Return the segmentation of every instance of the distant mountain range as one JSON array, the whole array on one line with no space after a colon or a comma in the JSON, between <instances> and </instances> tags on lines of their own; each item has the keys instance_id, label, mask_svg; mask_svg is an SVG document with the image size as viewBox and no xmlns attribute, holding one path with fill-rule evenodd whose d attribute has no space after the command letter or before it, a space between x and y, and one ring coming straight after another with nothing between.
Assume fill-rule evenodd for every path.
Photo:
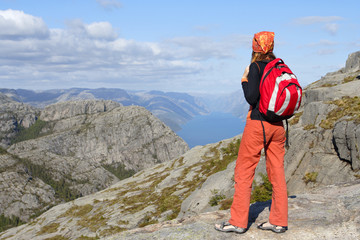
<instances>
[{"instance_id":1,"label":"distant mountain range","mask_svg":"<svg viewBox=\"0 0 360 240\"><path fill-rule=\"evenodd\" d=\"M88 100L93 99L112 100L118 102L125 106L135 105L144 107L151 112L173 130L177 131L181 129L181 125L185 124L195 116L200 115L205 115L211 112L222 112L231 113L238 117L243 118L246 114L248 106L243 98L240 90L230 94L224 94L220 95L212 94L193 94L174 92L150 91L133 91L115 88L100 88L96 89L78 88L72 88L70 89L58 89L38 91L22 89L0 89L0 93L4 94L16 101L25 103L38 108L43 108L48 105L60 102L79 100Z\"/></svg>"}]
</instances>

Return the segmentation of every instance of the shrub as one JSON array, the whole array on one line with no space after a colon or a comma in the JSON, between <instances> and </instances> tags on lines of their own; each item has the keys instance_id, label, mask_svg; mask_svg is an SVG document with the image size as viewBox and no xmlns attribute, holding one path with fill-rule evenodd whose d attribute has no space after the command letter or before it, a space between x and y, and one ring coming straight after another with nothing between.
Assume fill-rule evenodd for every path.
<instances>
[{"instance_id":1,"label":"shrub","mask_svg":"<svg viewBox=\"0 0 360 240\"><path fill-rule=\"evenodd\" d=\"M37 138L43 135L42 133L41 135L41 131L47 124L48 123L39 119L35 121L35 123L28 128L25 128L21 126L18 126L18 132L11 142L12 144L28 140Z\"/></svg>"},{"instance_id":2,"label":"shrub","mask_svg":"<svg viewBox=\"0 0 360 240\"><path fill-rule=\"evenodd\" d=\"M64 178L58 181L54 180L51 175L51 171L50 171L43 165L35 164L30 161L26 159L19 158L15 156L13 156L27 168L33 178L36 177L40 179L44 182L49 185L54 189L56 197L61 199L65 201L70 201L75 199L81 196L81 194L80 194L74 190L71 190L70 185Z\"/></svg>"},{"instance_id":3,"label":"shrub","mask_svg":"<svg viewBox=\"0 0 360 240\"><path fill-rule=\"evenodd\" d=\"M218 194L218 190L217 191L216 189L211 191L214 195L210 198L209 205L212 206L217 206L222 199L223 201L226 197L226 196L222 194Z\"/></svg>"},{"instance_id":4,"label":"shrub","mask_svg":"<svg viewBox=\"0 0 360 240\"><path fill-rule=\"evenodd\" d=\"M135 171L131 169L129 170L126 169L124 164L120 163L116 165L102 165L104 169L105 169L114 175L120 180L122 180L129 177L133 176L135 173Z\"/></svg>"},{"instance_id":5,"label":"shrub","mask_svg":"<svg viewBox=\"0 0 360 240\"><path fill-rule=\"evenodd\" d=\"M220 206L219 210L225 210L230 209L231 206L233 201L233 198L228 198L230 199L225 199L221 201L220 200L220 204L219 202Z\"/></svg>"},{"instance_id":6,"label":"shrub","mask_svg":"<svg viewBox=\"0 0 360 240\"><path fill-rule=\"evenodd\" d=\"M347 83L352 81L356 79L356 75L354 76L349 76L344 78L343 83Z\"/></svg>"},{"instance_id":7,"label":"shrub","mask_svg":"<svg viewBox=\"0 0 360 240\"><path fill-rule=\"evenodd\" d=\"M151 218L153 217L149 216L151 215L146 215L140 222L138 226L139 227L143 227L148 225L157 223L159 221Z\"/></svg>"},{"instance_id":8,"label":"shrub","mask_svg":"<svg viewBox=\"0 0 360 240\"><path fill-rule=\"evenodd\" d=\"M1 215L0 216L0 232L4 231L10 228L18 226L23 224L24 222L21 221L19 217L15 216L7 217L3 214Z\"/></svg>"},{"instance_id":9,"label":"shrub","mask_svg":"<svg viewBox=\"0 0 360 240\"><path fill-rule=\"evenodd\" d=\"M272 186L269 180L267 175L260 173L261 178L262 176L263 183L259 185L258 186L254 180L255 185L254 189L252 191L250 203L260 202L264 202L272 199Z\"/></svg>"},{"instance_id":10,"label":"shrub","mask_svg":"<svg viewBox=\"0 0 360 240\"><path fill-rule=\"evenodd\" d=\"M1 147L0 148L0 155L7 154L7 151Z\"/></svg>"},{"instance_id":11,"label":"shrub","mask_svg":"<svg viewBox=\"0 0 360 240\"><path fill-rule=\"evenodd\" d=\"M303 178L302 178L307 185L310 181L311 182L315 183L318 175L318 172L308 172L308 174L307 172Z\"/></svg>"}]
</instances>

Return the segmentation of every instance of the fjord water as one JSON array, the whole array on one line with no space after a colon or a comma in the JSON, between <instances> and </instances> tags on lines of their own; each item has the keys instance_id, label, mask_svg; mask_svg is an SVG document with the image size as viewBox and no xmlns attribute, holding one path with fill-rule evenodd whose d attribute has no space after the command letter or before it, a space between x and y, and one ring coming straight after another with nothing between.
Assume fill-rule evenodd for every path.
<instances>
[{"instance_id":1,"label":"fjord water","mask_svg":"<svg viewBox=\"0 0 360 240\"><path fill-rule=\"evenodd\" d=\"M183 128L176 132L189 146L191 148L198 145L206 145L206 144L218 142L224 139L230 138L242 133L245 125L245 120L239 118L229 113L214 112L207 115L200 115L195 117L186 124L181 126Z\"/></svg>"}]
</instances>

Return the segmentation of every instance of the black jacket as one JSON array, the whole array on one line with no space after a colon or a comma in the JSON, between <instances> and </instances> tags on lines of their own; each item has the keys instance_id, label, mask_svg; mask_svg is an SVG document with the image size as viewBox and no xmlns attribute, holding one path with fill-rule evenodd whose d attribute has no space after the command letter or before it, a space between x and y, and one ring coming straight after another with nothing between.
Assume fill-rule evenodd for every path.
<instances>
[{"instance_id":1,"label":"black jacket","mask_svg":"<svg viewBox=\"0 0 360 240\"><path fill-rule=\"evenodd\" d=\"M262 75L266 66L269 62L270 61L256 61L258 62L251 63L249 68L248 81L249 82L242 82L242 86L244 94L246 100L250 105L252 109L252 111L250 117L253 120L261 120L266 121L262 116L258 109L260 96L259 88Z\"/></svg>"}]
</instances>

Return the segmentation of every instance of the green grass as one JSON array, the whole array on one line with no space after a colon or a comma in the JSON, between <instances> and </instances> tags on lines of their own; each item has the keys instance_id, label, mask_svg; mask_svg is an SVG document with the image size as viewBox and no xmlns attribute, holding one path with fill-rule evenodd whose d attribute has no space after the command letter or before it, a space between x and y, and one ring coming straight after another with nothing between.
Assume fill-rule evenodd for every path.
<instances>
[{"instance_id":1,"label":"green grass","mask_svg":"<svg viewBox=\"0 0 360 240\"><path fill-rule=\"evenodd\" d=\"M338 85L336 84L326 83L320 86L321 87L332 87Z\"/></svg>"},{"instance_id":2,"label":"green grass","mask_svg":"<svg viewBox=\"0 0 360 240\"><path fill-rule=\"evenodd\" d=\"M355 80L356 78L359 74L359 71L358 74L351 76L345 77L343 81L343 83L347 83Z\"/></svg>"},{"instance_id":3,"label":"green grass","mask_svg":"<svg viewBox=\"0 0 360 240\"><path fill-rule=\"evenodd\" d=\"M6 150L1 147L0 148L0 155L7 154L8 153L7 150Z\"/></svg>"},{"instance_id":4,"label":"green grass","mask_svg":"<svg viewBox=\"0 0 360 240\"><path fill-rule=\"evenodd\" d=\"M267 175L260 173L260 175L263 181L263 183L259 185L258 186L254 180L254 187L251 194L251 198L250 202L252 203L259 202L264 202L272 199L272 186L269 180Z\"/></svg>"},{"instance_id":5,"label":"green grass","mask_svg":"<svg viewBox=\"0 0 360 240\"><path fill-rule=\"evenodd\" d=\"M41 121L43 120L37 119L35 123L28 128L25 128L21 126L18 126L18 132L13 139L12 138L11 144L17 143L19 142L37 138L46 134L41 134L41 130L48 124L46 121Z\"/></svg>"},{"instance_id":6,"label":"green grass","mask_svg":"<svg viewBox=\"0 0 360 240\"><path fill-rule=\"evenodd\" d=\"M31 172L33 178L36 177L40 179L44 182L49 185L53 188L55 192L55 196L60 199L66 201L70 201L75 199L81 196L79 193L74 190L70 189L71 185L64 178L60 180L54 180L52 176L51 175L51 171L50 171L43 165L35 164L30 161L26 159L22 159L15 156L13 156L17 159L27 168L29 172Z\"/></svg>"},{"instance_id":7,"label":"green grass","mask_svg":"<svg viewBox=\"0 0 360 240\"><path fill-rule=\"evenodd\" d=\"M52 223L42 227L38 233L37 231L37 236L50 233L54 233L57 232L60 225L60 223Z\"/></svg>"},{"instance_id":8,"label":"green grass","mask_svg":"<svg viewBox=\"0 0 360 240\"><path fill-rule=\"evenodd\" d=\"M114 175L120 180L122 180L129 177L133 176L135 173L135 171L131 169L130 170L126 169L124 164L120 163L112 165L102 165L102 167Z\"/></svg>"},{"instance_id":9,"label":"green grass","mask_svg":"<svg viewBox=\"0 0 360 240\"><path fill-rule=\"evenodd\" d=\"M315 129L316 128L314 124L309 124L303 127L304 130L308 130Z\"/></svg>"},{"instance_id":10,"label":"green grass","mask_svg":"<svg viewBox=\"0 0 360 240\"><path fill-rule=\"evenodd\" d=\"M341 99L329 102L327 103L336 105L336 108L328 113L326 119L321 121L320 126L321 127L325 129L332 129L337 121L342 118L346 116L347 116L346 120L349 121L355 121L356 124L360 123L360 98L356 96L354 97L344 97Z\"/></svg>"},{"instance_id":11,"label":"green grass","mask_svg":"<svg viewBox=\"0 0 360 240\"><path fill-rule=\"evenodd\" d=\"M219 202L220 206L219 210L225 210L230 209L231 206L233 201L233 198L228 198L230 199L225 199L221 201L220 200L220 204Z\"/></svg>"},{"instance_id":12,"label":"green grass","mask_svg":"<svg viewBox=\"0 0 360 240\"><path fill-rule=\"evenodd\" d=\"M56 235L56 236L44 239L45 240L69 240L69 238L59 235Z\"/></svg>"},{"instance_id":13,"label":"green grass","mask_svg":"<svg viewBox=\"0 0 360 240\"><path fill-rule=\"evenodd\" d=\"M91 231L98 233L100 237L106 236L113 231L125 231L129 222L124 221L120 221L118 228L107 225L106 209L113 208L126 215L142 211L149 206L154 206L154 211L145 213L143 218L138 224L139 228L147 225L157 223L163 216L167 221L177 217L180 211L182 202L195 190L201 187L209 176L219 171L225 170L229 164L236 159L240 140L229 143L225 148L220 149L220 144L210 149L201 160L190 166L184 167L184 158L182 157L176 160L166 168L162 165L162 169L156 168L159 170L149 175L144 176L142 182L130 182L121 187L116 189L117 193L115 199L106 199L101 201L94 201L93 208L91 211L89 205L85 210L80 208L79 206L75 206L64 214L63 217L73 218L77 215L77 225L88 228ZM159 189L159 184L165 180L176 167L180 171L179 176L173 180L174 184L170 186ZM142 184L147 187L141 188ZM165 211L169 213L164 216ZM84 215L79 213L84 211ZM190 178L188 174L192 174ZM222 159L219 158L222 154Z\"/></svg>"},{"instance_id":14,"label":"green grass","mask_svg":"<svg viewBox=\"0 0 360 240\"><path fill-rule=\"evenodd\" d=\"M209 202L210 207L211 206L217 206L220 202L226 198L227 197L223 194L219 194L218 191L218 190L213 190L211 191L213 195L210 199Z\"/></svg>"},{"instance_id":15,"label":"green grass","mask_svg":"<svg viewBox=\"0 0 360 240\"><path fill-rule=\"evenodd\" d=\"M21 221L19 217L15 216L7 217L5 215L1 214L0 217L0 232L4 231L10 228L18 226L23 224L24 222Z\"/></svg>"}]
</instances>

